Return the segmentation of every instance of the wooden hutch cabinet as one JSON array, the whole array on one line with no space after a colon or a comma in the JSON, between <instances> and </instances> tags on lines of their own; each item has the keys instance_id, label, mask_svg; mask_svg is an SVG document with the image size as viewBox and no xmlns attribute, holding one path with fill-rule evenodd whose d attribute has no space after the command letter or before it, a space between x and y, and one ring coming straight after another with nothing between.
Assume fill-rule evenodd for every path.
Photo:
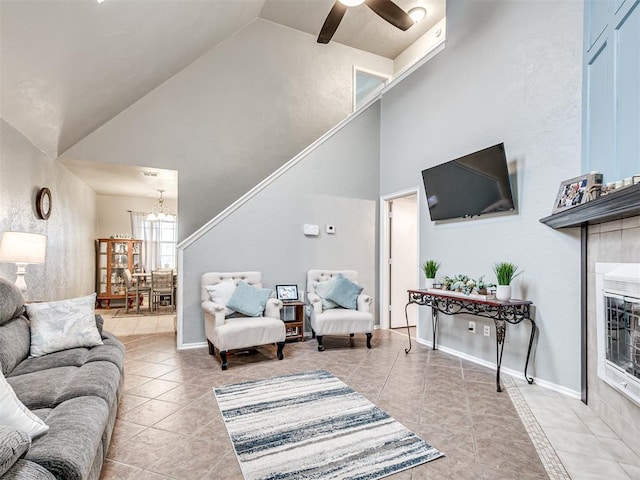
<instances>
[{"instance_id":1,"label":"wooden hutch cabinet","mask_svg":"<svg viewBox=\"0 0 640 480\"><path fill-rule=\"evenodd\" d=\"M133 273L139 271L141 266L141 253L142 241L130 239L96 239L96 278L97 308L104 308L109 308L112 300L125 301L125 280L124 270L128 268Z\"/></svg>"}]
</instances>

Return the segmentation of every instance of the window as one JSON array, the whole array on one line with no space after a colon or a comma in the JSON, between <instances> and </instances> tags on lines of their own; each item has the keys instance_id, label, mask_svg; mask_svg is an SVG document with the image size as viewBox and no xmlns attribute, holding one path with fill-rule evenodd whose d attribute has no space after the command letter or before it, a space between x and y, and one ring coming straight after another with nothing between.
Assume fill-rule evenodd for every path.
<instances>
[{"instance_id":1,"label":"window","mask_svg":"<svg viewBox=\"0 0 640 480\"><path fill-rule=\"evenodd\" d=\"M135 239L143 240L142 247L142 268L147 272L160 269L176 269L177 220L147 220L147 213L137 212L131 212L132 233Z\"/></svg>"},{"instance_id":2,"label":"window","mask_svg":"<svg viewBox=\"0 0 640 480\"><path fill-rule=\"evenodd\" d=\"M354 80L353 109L356 110L365 104L387 84L391 78L383 74L368 71L354 67Z\"/></svg>"}]
</instances>

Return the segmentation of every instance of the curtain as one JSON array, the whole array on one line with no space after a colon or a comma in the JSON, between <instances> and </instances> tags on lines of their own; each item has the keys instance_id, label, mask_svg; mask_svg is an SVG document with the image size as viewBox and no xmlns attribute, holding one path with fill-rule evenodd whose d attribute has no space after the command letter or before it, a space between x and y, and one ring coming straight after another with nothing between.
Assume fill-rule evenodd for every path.
<instances>
[{"instance_id":1,"label":"curtain","mask_svg":"<svg viewBox=\"0 0 640 480\"><path fill-rule=\"evenodd\" d=\"M176 257L175 253L177 238L177 222L162 220L148 221L146 212L130 212L132 231L134 239L142 240L141 263L141 267L144 271L148 272L160 269L176 269Z\"/></svg>"}]
</instances>

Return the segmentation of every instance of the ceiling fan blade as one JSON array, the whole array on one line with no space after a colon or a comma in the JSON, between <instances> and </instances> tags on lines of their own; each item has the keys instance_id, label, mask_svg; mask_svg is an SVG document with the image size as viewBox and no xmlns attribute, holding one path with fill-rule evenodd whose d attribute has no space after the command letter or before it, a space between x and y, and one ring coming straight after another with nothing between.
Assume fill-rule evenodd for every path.
<instances>
[{"instance_id":1,"label":"ceiling fan blade","mask_svg":"<svg viewBox=\"0 0 640 480\"><path fill-rule=\"evenodd\" d=\"M365 0L365 3L378 15L382 18L396 27L404 31L408 30L414 23L413 19L401 8L392 1L390 0Z\"/></svg>"},{"instance_id":2,"label":"ceiling fan blade","mask_svg":"<svg viewBox=\"0 0 640 480\"><path fill-rule=\"evenodd\" d=\"M348 7L347 7L338 1L336 1L329 13L322 27L318 37L317 42L326 44L330 41L338 27Z\"/></svg>"}]
</instances>

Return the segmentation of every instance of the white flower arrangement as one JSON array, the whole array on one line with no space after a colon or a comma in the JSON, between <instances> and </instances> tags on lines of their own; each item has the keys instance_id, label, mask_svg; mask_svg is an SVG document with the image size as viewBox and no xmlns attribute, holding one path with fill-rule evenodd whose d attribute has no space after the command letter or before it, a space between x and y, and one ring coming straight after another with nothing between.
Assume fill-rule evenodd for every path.
<instances>
[{"instance_id":1,"label":"white flower arrangement","mask_svg":"<svg viewBox=\"0 0 640 480\"><path fill-rule=\"evenodd\" d=\"M496 285L484 281L483 276L481 276L477 279L474 279L462 274L459 274L454 277L444 276L442 287L446 290L455 291L459 291L467 295L474 293L486 293L487 289L495 286Z\"/></svg>"}]
</instances>

